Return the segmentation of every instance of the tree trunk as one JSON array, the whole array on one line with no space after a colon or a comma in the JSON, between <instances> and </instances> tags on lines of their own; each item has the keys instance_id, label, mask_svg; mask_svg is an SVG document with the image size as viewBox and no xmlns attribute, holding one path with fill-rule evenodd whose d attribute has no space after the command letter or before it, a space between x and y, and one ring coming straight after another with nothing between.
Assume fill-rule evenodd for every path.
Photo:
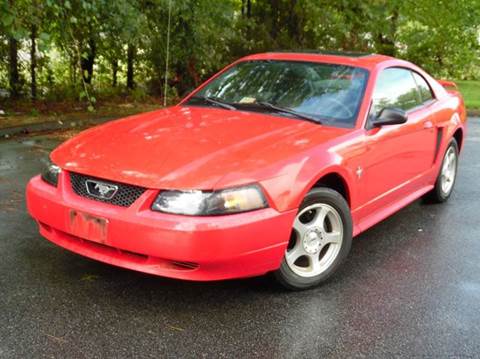
<instances>
[{"instance_id":1,"label":"tree trunk","mask_svg":"<svg viewBox=\"0 0 480 359\"><path fill-rule=\"evenodd\" d=\"M18 59L18 43L16 39L11 36L9 38L9 74L10 96L12 98L18 98L20 94L19 89L20 85L19 82Z\"/></svg>"},{"instance_id":2,"label":"tree trunk","mask_svg":"<svg viewBox=\"0 0 480 359\"><path fill-rule=\"evenodd\" d=\"M279 0L271 0L270 4L271 8L272 27L271 28L270 32L272 39L276 42L279 29L279 25L280 27L283 25L278 23L281 15L279 7L280 7Z\"/></svg>"},{"instance_id":3,"label":"tree trunk","mask_svg":"<svg viewBox=\"0 0 480 359\"><path fill-rule=\"evenodd\" d=\"M37 29L35 25L32 25L31 32L31 49L30 53L31 61L30 65L31 81L31 96L33 100L36 100L37 94L36 73L37 62L36 53L36 43Z\"/></svg>"},{"instance_id":4,"label":"tree trunk","mask_svg":"<svg viewBox=\"0 0 480 359\"><path fill-rule=\"evenodd\" d=\"M81 63L82 75L84 80L86 84L91 84L93 75L93 70L96 54L96 44L94 39L90 38L88 42L88 46L87 57L82 57L81 59Z\"/></svg>"},{"instance_id":5,"label":"tree trunk","mask_svg":"<svg viewBox=\"0 0 480 359\"><path fill-rule=\"evenodd\" d=\"M388 55L392 56L396 56L396 52L395 43L397 30L398 26L399 10L396 6L396 8L394 8L393 13L391 20L390 25L391 38L388 44L389 45L386 50L387 50L385 54Z\"/></svg>"},{"instance_id":6,"label":"tree trunk","mask_svg":"<svg viewBox=\"0 0 480 359\"><path fill-rule=\"evenodd\" d=\"M129 89L133 89L135 85L134 80L134 60L136 52L136 49L134 45L130 44L128 45L127 54L127 88Z\"/></svg>"},{"instance_id":7,"label":"tree trunk","mask_svg":"<svg viewBox=\"0 0 480 359\"><path fill-rule=\"evenodd\" d=\"M297 0L291 0L290 3L290 7L289 12L290 16L288 17L289 25L289 31L291 35L291 37L295 40L297 44L301 44L302 42L302 33L303 33L301 24L302 20L301 15L298 14L296 10Z\"/></svg>"},{"instance_id":8,"label":"tree trunk","mask_svg":"<svg viewBox=\"0 0 480 359\"><path fill-rule=\"evenodd\" d=\"M118 64L118 60L116 59L114 60L112 60L112 87L116 87L117 86L117 82Z\"/></svg>"},{"instance_id":9,"label":"tree trunk","mask_svg":"<svg viewBox=\"0 0 480 359\"><path fill-rule=\"evenodd\" d=\"M187 67L190 77L193 81L194 88L195 87L197 87L199 85L200 81L200 77L196 69L196 61L194 57L192 57L188 62Z\"/></svg>"}]
</instances>

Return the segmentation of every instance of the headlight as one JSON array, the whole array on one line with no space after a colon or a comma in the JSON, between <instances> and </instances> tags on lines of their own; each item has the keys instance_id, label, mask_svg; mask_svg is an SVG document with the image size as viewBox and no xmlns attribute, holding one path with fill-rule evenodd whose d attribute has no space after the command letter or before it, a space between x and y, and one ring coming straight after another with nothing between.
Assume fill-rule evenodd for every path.
<instances>
[{"instance_id":1,"label":"headlight","mask_svg":"<svg viewBox=\"0 0 480 359\"><path fill-rule=\"evenodd\" d=\"M204 216L207 215L215 215L239 213L267 207L267 202L260 188L256 185L241 187L217 191L201 191L197 190L187 191L164 191L159 194L152 206L152 210L175 214Z\"/></svg>"},{"instance_id":2,"label":"headlight","mask_svg":"<svg viewBox=\"0 0 480 359\"><path fill-rule=\"evenodd\" d=\"M56 187L58 183L58 177L61 171L61 168L54 164L49 161L46 165L44 169L41 174L41 178L46 182Z\"/></svg>"}]
</instances>

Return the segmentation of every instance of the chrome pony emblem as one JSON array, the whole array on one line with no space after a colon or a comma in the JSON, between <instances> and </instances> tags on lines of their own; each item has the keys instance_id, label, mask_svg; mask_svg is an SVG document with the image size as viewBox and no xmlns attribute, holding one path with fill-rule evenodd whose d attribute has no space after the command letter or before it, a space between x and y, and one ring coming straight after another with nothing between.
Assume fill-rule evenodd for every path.
<instances>
[{"instance_id":1,"label":"chrome pony emblem","mask_svg":"<svg viewBox=\"0 0 480 359\"><path fill-rule=\"evenodd\" d=\"M113 196L118 192L118 186L111 184L103 182L92 180L87 180L85 181L87 191L90 195L100 199L104 199L108 200L113 198Z\"/></svg>"}]
</instances>

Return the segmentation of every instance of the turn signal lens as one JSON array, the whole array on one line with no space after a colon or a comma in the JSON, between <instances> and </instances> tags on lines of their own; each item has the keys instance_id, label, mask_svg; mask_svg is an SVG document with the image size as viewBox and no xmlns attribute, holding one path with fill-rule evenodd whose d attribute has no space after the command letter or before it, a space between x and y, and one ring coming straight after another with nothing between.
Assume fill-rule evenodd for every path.
<instances>
[{"instance_id":1,"label":"turn signal lens","mask_svg":"<svg viewBox=\"0 0 480 359\"><path fill-rule=\"evenodd\" d=\"M57 187L58 183L58 177L61 172L61 168L58 166L49 161L46 165L41 174L41 178L47 183L56 187Z\"/></svg>"}]
</instances>

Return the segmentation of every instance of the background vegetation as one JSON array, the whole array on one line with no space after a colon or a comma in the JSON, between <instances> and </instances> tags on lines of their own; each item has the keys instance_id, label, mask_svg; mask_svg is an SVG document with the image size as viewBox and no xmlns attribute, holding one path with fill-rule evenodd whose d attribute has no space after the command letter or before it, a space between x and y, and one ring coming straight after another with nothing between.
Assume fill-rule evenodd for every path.
<instances>
[{"instance_id":1,"label":"background vegetation","mask_svg":"<svg viewBox=\"0 0 480 359\"><path fill-rule=\"evenodd\" d=\"M251 0L171 0L171 33L169 57L168 86L169 101L174 101L232 60L247 54L280 49L318 49L349 50L375 52L400 57L415 62L437 77L467 80L480 79L480 1L476 0ZM141 101L163 97L167 54L167 30L169 14L169 0L0 0L0 101L4 100L4 106L28 107L24 103L33 104L38 108L45 104L72 101L92 110L106 99L125 98Z\"/></svg>"}]
</instances>

